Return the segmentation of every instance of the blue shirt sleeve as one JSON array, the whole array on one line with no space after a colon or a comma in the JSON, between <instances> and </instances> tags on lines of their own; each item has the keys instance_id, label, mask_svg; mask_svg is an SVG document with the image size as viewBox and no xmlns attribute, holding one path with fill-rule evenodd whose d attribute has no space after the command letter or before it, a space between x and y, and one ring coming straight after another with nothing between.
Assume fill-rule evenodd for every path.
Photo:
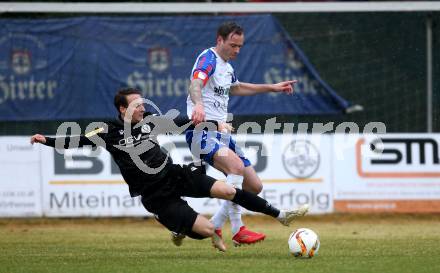
<instances>
[{"instance_id":1,"label":"blue shirt sleeve","mask_svg":"<svg viewBox=\"0 0 440 273\"><path fill-rule=\"evenodd\" d=\"M208 77L212 76L215 70L216 66L216 57L215 53L211 50L207 50L205 53L200 56L199 57L196 63L195 69L192 71L192 75L193 75L198 71L204 72Z\"/></svg>"}]
</instances>

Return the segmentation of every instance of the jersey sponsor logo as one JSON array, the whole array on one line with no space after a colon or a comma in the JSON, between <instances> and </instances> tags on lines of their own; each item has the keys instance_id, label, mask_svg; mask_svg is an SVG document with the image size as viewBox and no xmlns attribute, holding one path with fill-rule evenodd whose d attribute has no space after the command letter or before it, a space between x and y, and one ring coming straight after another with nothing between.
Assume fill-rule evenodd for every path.
<instances>
[{"instance_id":1,"label":"jersey sponsor logo","mask_svg":"<svg viewBox=\"0 0 440 273\"><path fill-rule=\"evenodd\" d=\"M227 111L227 103L225 102L221 102L216 100L216 101L213 102L214 107L218 109L222 109L223 111Z\"/></svg>"},{"instance_id":2,"label":"jersey sponsor logo","mask_svg":"<svg viewBox=\"0 0 440 273\"><path fill-rule=\"evenodd\" d=\"M130 136L124 139L120 139L119 141L119 145L124 146L133 146L137 144L142 141L141 140L142 134L138 134L137 136Z\"/></svg>"},{"instance_id":3,"label":"jersey sponsor logo","mask_svg":"<svg viewBox=\"0 0 440 273\"><path fill-rule=\"evenodd\" d=\"M221 86L217 87L214 87L214 94L218 96L229 96L229 94L230 88L225 88Z\"/></svg>"},{"instance_id":4,"label":"jersey sponsor logo","mask_svg":"<svg viewBox=\"0 0 440 273\"><path fill-rule=\"evenodd\" d=\"M150 125L148 124L143 124L141 128L141 133L135 136L135 135L130 136L126 138L122 139L119 140L119 145L124 146L135 146L137 145L144 140L152 139L152 136L148 134L150 134L152 130ZM121 129L120 132L124 133L123 129L122 131ZM145 134L147 135L142 135Z\"/></svg>"}]
</instances>

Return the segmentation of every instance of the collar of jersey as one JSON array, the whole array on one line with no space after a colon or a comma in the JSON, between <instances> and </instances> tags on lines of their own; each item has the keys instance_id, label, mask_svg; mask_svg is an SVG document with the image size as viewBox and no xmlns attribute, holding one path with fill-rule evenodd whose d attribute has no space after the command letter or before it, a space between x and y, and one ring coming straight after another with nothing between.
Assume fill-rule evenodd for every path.
<instances>
[{"instance_id":1,"label":"collar of jersey","mask_svg":"<svg viewBox=\"0 0 440 273\"><path fill-rule=\"evenodd\" d=\"M211 47L210 50L213 51L213 52L220 61L221 59L221 62L226 63L228 62L226 61L215 51L215 47Z\"/></svg>"}]
</instances>

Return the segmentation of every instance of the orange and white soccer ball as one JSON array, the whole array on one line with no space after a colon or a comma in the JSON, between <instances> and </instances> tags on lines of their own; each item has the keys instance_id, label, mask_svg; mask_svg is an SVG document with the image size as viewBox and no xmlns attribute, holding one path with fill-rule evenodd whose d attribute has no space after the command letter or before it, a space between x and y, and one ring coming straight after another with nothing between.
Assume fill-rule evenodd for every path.
<instances>
[{"instance_id":1,"label":"orange and white soccer ball","mask_svg":"<svg viewBox=\"0 0 440 273\"><path fill-rule=\"evenodd\" d=\"M310 229L306 228L300 228L293 232L290 236L288 240L289 251L292 255L296 257L311 258L317 255L320 245L319 237L315 232Z\"/></svg>"}]
</instances>

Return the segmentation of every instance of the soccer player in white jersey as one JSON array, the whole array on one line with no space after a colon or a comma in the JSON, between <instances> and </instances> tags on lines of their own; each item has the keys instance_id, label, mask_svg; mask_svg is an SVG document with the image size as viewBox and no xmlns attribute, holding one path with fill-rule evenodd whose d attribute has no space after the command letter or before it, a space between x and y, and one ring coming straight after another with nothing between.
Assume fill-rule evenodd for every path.
<instances>
[{"instance_id":1,"label":"soccer player in white jersey","mask_svg":"<svg viewBox=\"0 0 440 273\"><path fill-rule=\"evenodd\" d=\"M289 94L293 93L293 84L297 81L287 81L274 84L256 84L239 82L229 61L236 58L244 42L244 33L242 27L233 22L226 22L219 26L217 31L216 46L205 50L198 56L191 73L191 81L187 103L187 115L196 124L209 119L223 122L227 122L227 115L229 95L247 96L270 92L283 92ZM229 132L217 132L203 131L196 134L194 131L186 131L186 139L193 155L218 169L226 175L226 182L237 188L242 188L256 194L260 193L262 189L262 183L251 164L242 151L236 144ZM264 234L251 231L246 228L241 219L241 208L231 202L227 201L222 204L221 208L211 219L215 228L215 236L213 236L213 246L222 251L226 251L226 247L223 241L221 230L226 220L230 219L234 245L249 244L264 240Z\"/></svg>"}]
</instances>

